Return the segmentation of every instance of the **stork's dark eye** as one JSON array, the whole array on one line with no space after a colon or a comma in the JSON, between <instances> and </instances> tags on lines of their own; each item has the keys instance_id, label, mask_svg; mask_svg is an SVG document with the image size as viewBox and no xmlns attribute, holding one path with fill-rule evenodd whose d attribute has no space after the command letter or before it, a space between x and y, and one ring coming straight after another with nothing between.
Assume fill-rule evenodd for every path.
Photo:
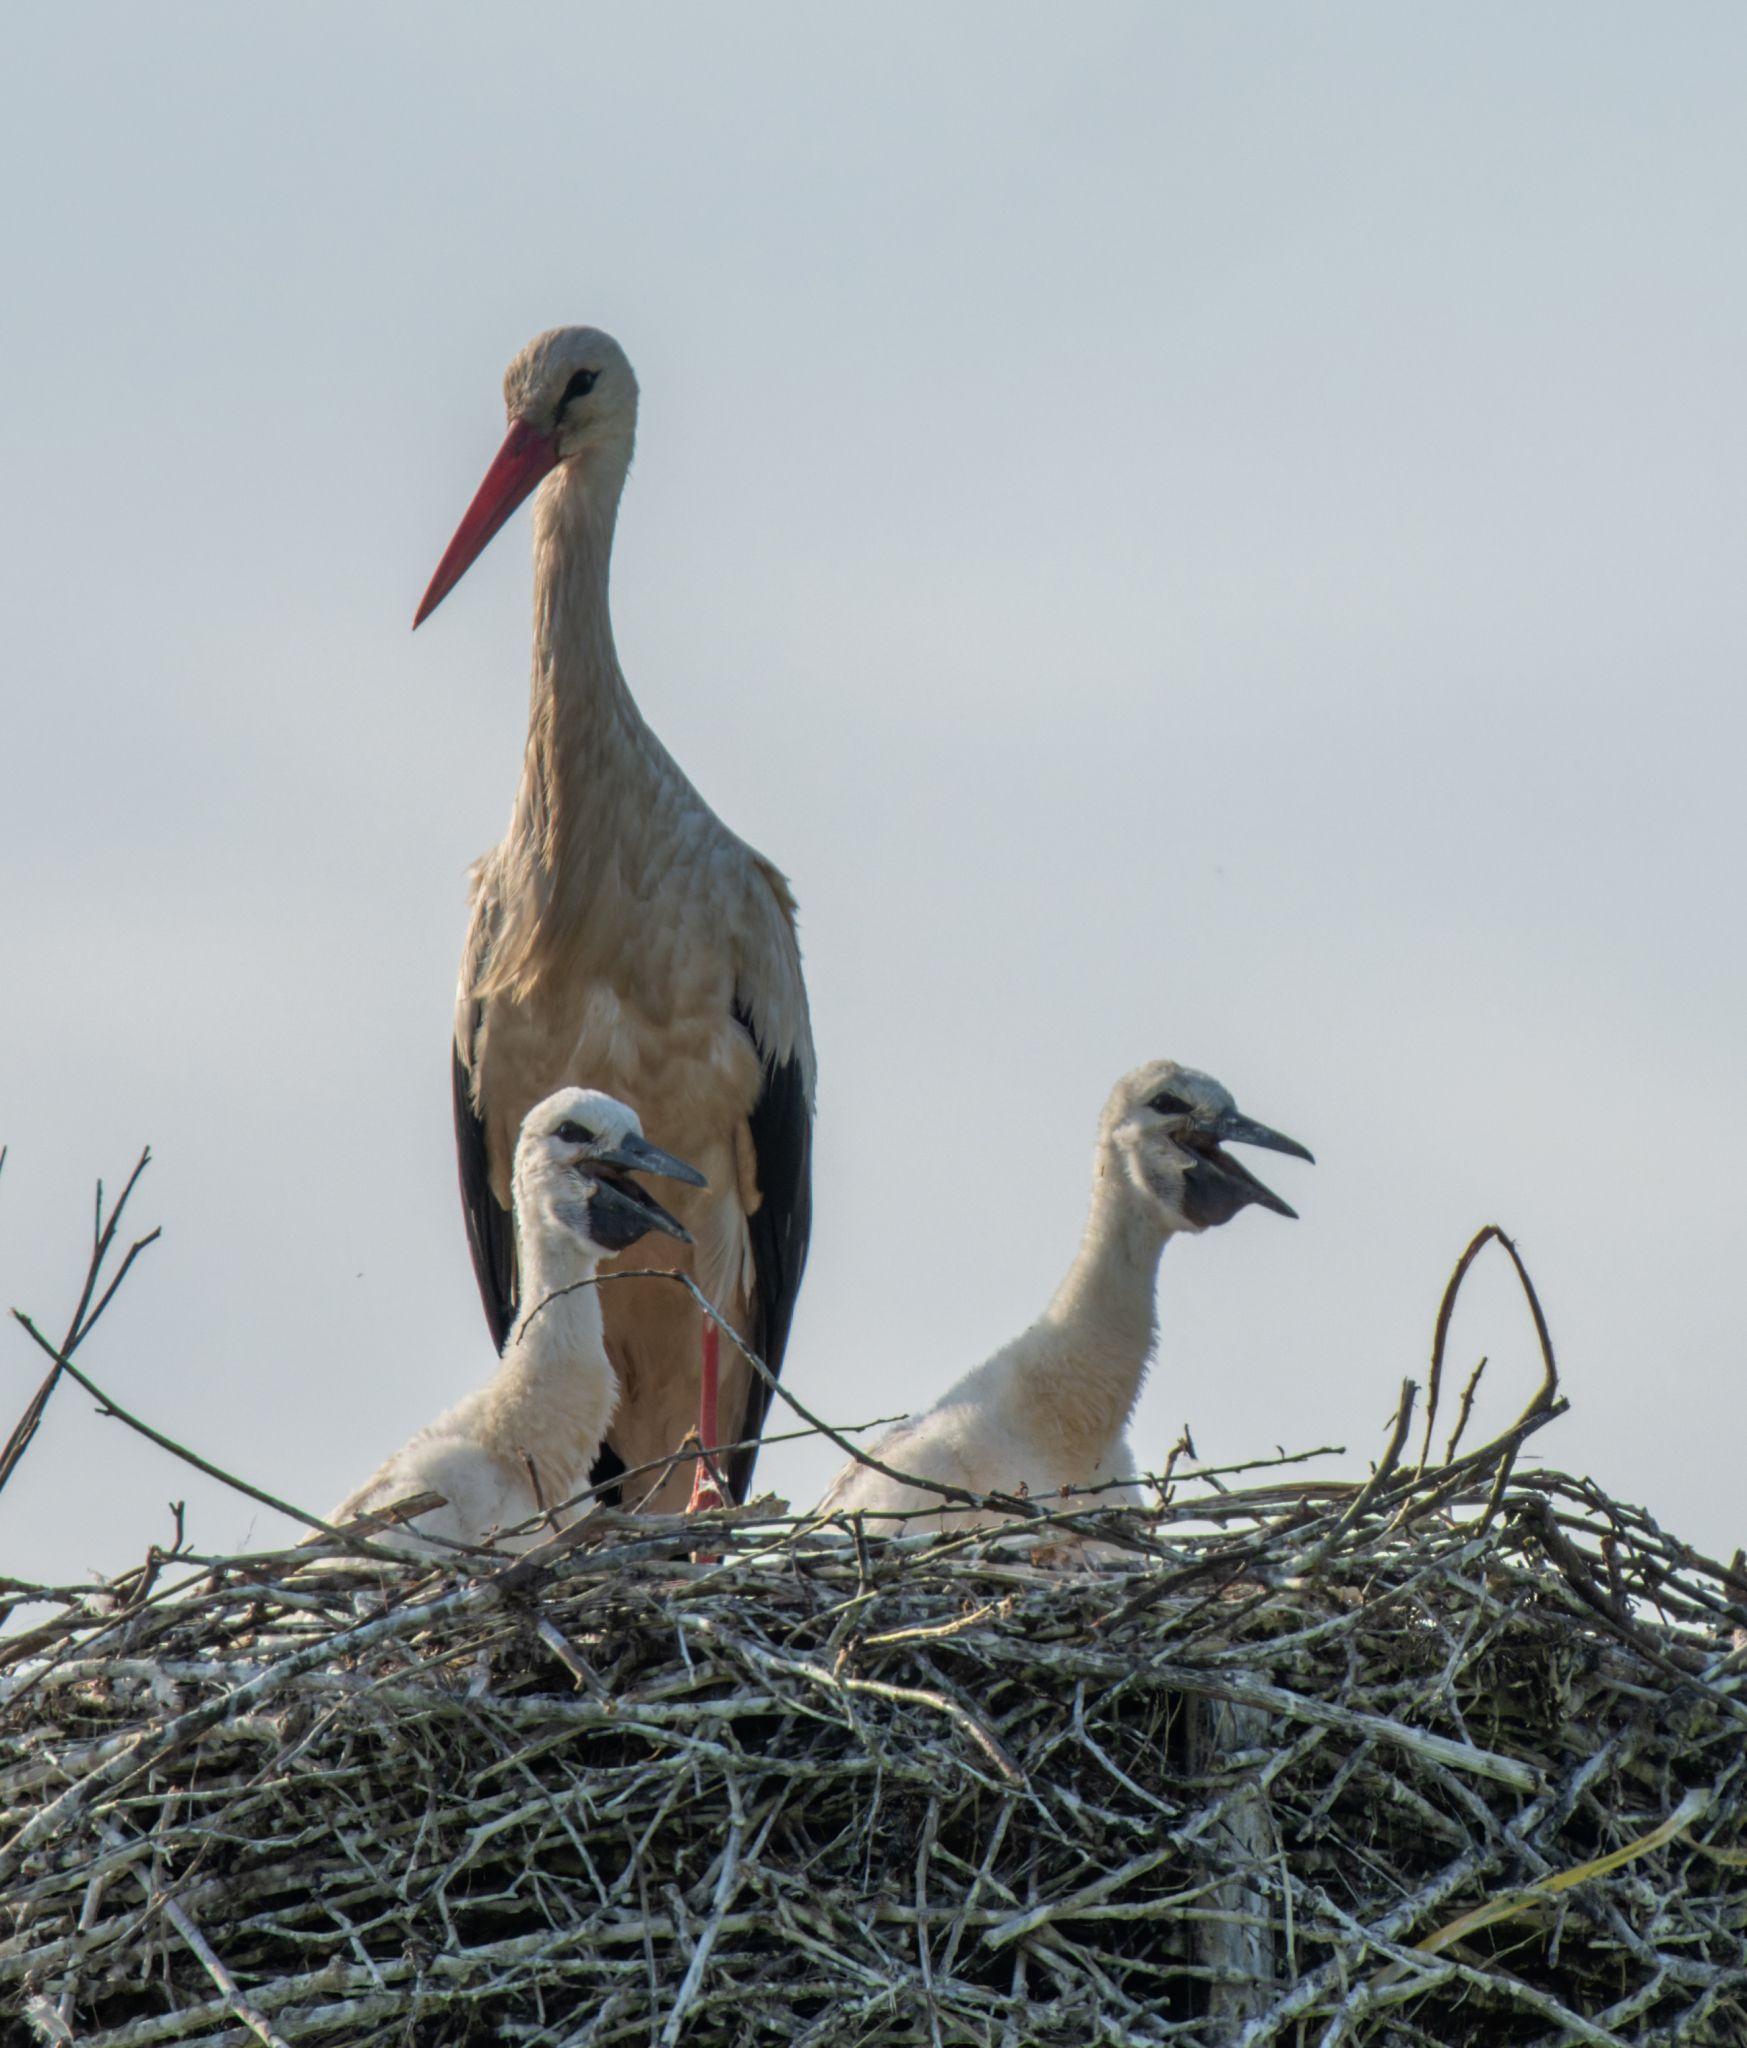
<instances>
[{"instance_id":1,"label":"stork's dark eye","mask_svg":"<svg viewBox=\"0 0 1747 2048\"><path fill-rule=\"evenodd\" d=\"M561 397L559 408L561 413L572 400L586 396L594 389L599 372L590 368L576 372L569 381Z\"/></svg>"},{"instance_id":2,"label":"stork's dark eye","mask_svg":"<svg viewBox=\"0 0 1747 2048\"><path fill-rule=\"evenodd\" d=\"M1150 1100L1148 1107L1160 1115L1188 1115L1193 1113L1192 1105L1180 1098L1168 1092L1161 1092Z\"/></svg>"},{"instance_id":3,"label":"stork's dark eye","mask_svg":"<svg viewBox=\"0 0 1747 2048\"><path fill-rule=\"evenodd\" d=\"M595 1133L574 1120L567 1120L557 1128L556 1136L565 1142L581 1144L593 1144L596 1140Z\"/></svg>"}]
</instances>

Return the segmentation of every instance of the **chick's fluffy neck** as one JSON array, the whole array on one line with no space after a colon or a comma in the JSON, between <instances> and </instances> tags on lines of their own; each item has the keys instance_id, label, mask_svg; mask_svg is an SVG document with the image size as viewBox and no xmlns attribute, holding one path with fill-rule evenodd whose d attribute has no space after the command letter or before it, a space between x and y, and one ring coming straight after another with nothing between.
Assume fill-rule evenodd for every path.
<instances>
[{"instance_id":1,"label":"chick's fluffy neck","mask_svg":"<svg viewBox=\"0 0 1747 2048\"><path fill-rule=\"evenodd\" d=\"M555 1505L581 1483L581 1463L600 1442L617 1401L617 1384L605 1350L598 1287L592 1284L601 1256L569 1227L547 1213L544 1201L530 1200L524 1177L518 1176L517 1196L521 1310L489 1389L493 1423L504 1445L533 1462L547 1506Z\"/></svg>"},{"instance_id":2,"label":"chick's fluffy neck","mask_svg":"<svg viewBox=\"0 0 1747 2048\"><path fill-rule=\"evenodd\" d=\"M1118 1439L1136 1403L1157 1340L1156 1289L1160 1258L1170 1233L1152 1202L1134 1187L1120 1159L1102 1150L1096 1171L1087 1221L1078 1253L1032 1333L1037 1340L1016 1362L1033 1400L1063 1437L1094 1462Z\"/></svg>"}]
</instances>

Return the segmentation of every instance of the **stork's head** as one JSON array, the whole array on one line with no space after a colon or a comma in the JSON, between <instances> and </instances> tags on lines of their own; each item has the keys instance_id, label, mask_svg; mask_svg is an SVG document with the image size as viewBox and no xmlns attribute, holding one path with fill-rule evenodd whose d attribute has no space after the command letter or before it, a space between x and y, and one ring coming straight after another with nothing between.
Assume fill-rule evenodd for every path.
<instances>
[{"instance_id":1,"label":"stork's head","mask_svg":"<svg viewBox=\"0 0 1747 2048\"><path fill-rule=\"evenodd\" d=\"M592 327L566 327L548 331L529 343L509 366L504 379L505 410L511 430L519 424L551 441L556 462L568 461L594 447L615 446L628 457L634 440L638 403L638 384L621 346L610 336Z\"/></svg>"},{"instance_id":2,"label":"stork's head","mask_svg":"<svg viewBox=\"0 0 1747 2048\"><path fill-rule=\"evenodd\" d=\"M630 363L617 342L597 328L569 327L550 330L529 343L512 362L503 379L509 432L444 554L415 615L415 629L445 597L516 509L548 473L560 466L602 457L621 475L632 457L639 391Z\"/></svg>"},{"instance_id":3,"label":"stork's head","mask_svg":"<svg viewBox=\"0 0 1747 2048\"><path fill-rule=\"evenodd\" d=\"M1312 1161L1312 1154L1301 1144L1240 1114L1230 1093L1210 1076L1165 1059L1135 1069L1118 1083L1107 1102L1100 1130L1100 1171L1122 1173L1139 1195L1156 1209L1166 1230L1198 1232L1228 1222L1242 1207L1254 1203L1291 1218L1297 1213L1222 1148L1231 1143L1254 1145Z\"/></svg>"},{"instance_id":4,"label":"stork's head","mask_svg":"<svg viewBox=\"0 0 1747 2048\"><path fill-rule=\"evenodd\" d=\"M651 1231L661 1231L686 1243L692 1241L684 1226L629 1175L634 1172L657 1175L698 1187L707 1185L703 1174L645 1140L636 1112L604 1093L572 1087L561 1090L531 1108L523 1120L514 1161L515 1202L520 1228L553 1228L566 1231L602 1257L626 1248Z\"/></svg>"}]
</instances>

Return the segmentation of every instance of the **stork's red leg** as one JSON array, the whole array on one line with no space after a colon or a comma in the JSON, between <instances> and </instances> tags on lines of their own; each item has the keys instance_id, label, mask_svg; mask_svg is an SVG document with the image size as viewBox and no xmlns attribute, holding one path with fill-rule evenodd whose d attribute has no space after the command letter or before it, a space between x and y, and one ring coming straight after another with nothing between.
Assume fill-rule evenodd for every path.
<instances>
[{"instance_id":1,"label":"stork's red leg","mask_svg":"<svg viewBox=\"0 0 1747 2048\"><path fill-rule=\"evenodd\" d=\"M703 1328L700 1385L699 1434L702 1452L695 1467L694 1485L687 1512L725 1506L725 1498L714 1476L712 1466L718 1439L719 1331L713 1318L705 1316Z\"/></svg>"}]
</instances>

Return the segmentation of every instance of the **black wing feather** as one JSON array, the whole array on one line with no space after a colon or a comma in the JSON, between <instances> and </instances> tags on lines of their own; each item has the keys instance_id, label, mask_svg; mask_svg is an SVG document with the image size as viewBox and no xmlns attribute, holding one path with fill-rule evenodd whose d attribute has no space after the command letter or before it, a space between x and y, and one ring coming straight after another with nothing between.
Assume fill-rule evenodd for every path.
<instances>
[{"instance_id":1,"label":"black wing feather","mask_svg":"<svg viewBox=\"0 0 1747 2048\"><path fill-rule=\"evenodd\" d=\"M748 1221L755 1277L747 1342L773 1373L780 1372L806 1263L812 1216L811 1177L812 1115L803 1067L796 1056L780 1062L766 1054L751 1014L736 1000L733 1014L757 1045L763 1065L762 1087L749 1119L762 1203ZM746 1499L759 1446L755 1441L726 1460L726 1476L735 1501ZM772 1394L755 1374L740 1435L756 1439L761 1432Z\"/></svg>"},{"instance_id":2,"label":"black wing feather","mask_svg":"<svg viewBox=\"0 0 1747 2048\"><path fill-rule=\"evenodd\" d=\"M474 1107L469 1066L458 1045L453 1048L453 1102L460 1190L472 1261L494 1344L500 1355L515 1319L516 1285L513 1226L509 1212L500 1205L490 1184L484 1123ZM474 1014L477 1031L477 1005Z\"/></svg>"}]
</instances>

